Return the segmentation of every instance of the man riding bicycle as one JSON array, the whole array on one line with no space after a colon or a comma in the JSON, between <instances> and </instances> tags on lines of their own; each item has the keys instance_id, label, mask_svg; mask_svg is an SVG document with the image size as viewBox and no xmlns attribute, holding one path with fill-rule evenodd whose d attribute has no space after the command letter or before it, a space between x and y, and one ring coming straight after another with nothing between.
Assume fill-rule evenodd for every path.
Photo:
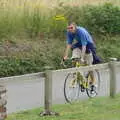
<instances>
[{"instance_id":1,"label":"man riding bicycle","mask_svg":"<svg viewBox=\"0 0 120 120\"><path fill-rule=\"evenodd\" d=\"M84 62L88 65L96 64L101 62L100 58L96 55L96 48L93 40L91 36L88 31L84 28L76 25L76 23L72 22L68 25L67 30L67 44L65 52L63 59L65 60L69 57L68 56L70 49L72 49L72 58L80 58L81 62L84 63Z\"/></svg>"},{"instance_id":2,"label":"man riding bicycle","mask_svg":"<svg viewBox=\"0 0 120 120\"><path fill-rule=\"evenodd\" d=\"M67 44L64 57L64 59L65 61L68 57L69 50L72 49L72 58L81 58L81 62L82 62L86 61L88 65L100 63L101 62L100 58L96 55L96 48L93 40L91 36L85 28L81 27L76 25L76 23L72 22L68 25L67 30ZM73 40L75 39L76 41Z\"/></svg>"}]
</instances>

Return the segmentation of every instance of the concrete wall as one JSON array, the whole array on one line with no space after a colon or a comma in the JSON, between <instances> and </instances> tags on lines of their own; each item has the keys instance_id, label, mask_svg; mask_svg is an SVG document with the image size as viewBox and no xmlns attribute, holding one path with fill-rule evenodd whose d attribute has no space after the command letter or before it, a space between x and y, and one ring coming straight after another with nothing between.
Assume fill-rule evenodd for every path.
<instances>
[{"instance_id":1,"label":"concrete wall","mask_svg":"<svg viewBox=\"0 0 120 120\"><path fill-rule=\"evenodd\" d=\"M41 76L40 73L37 73L33 74L29 74L20 76L8 77L4 78L0 78L0 85L4 85L8 91L7 92L7 109L8 109L7 111L8 113L24 110L33 108L41 106L45 105L44 104L44 79L43 77L39 77Z\"/></svg>"},{"instance_id":2,"label":"concrete wall","mask_svg":"<svg viewBox=\"0 0 120 120\"><path fill-rule=\"evenodd\" d=\"M120 93L120 65L117 65L116 68L116 93Z\"/></svg>"},{"instance_id":3,"label":"concrete wall","mask_svg":"<svg viewBox=\"0 0 120 120\"><path fill-rule=\"evenodd\" d=\"M4 78L0 78L0 85L5 85L8 91L7 93L7 97L8 105L7 103L8 113L24 110L33 108L38 107L44 106L44 86L45 80L44 76L45 75L41 76L41 73L33 73L35 74L30 74L19 76L10 77ZM73 71L71 70L75 71L75 69L69 69L65 70L60 70L52 71L52 87L51 85L52 93L52 103L55 104L61 104L66 103L64 96L64 82L65 78L69 72ZM101 82L99 94L98 96L109 96L110 94L110 78L108 65L104 65L107 67L103 69L100 69L99 74L100 72L100 78ZM119 65L116 65L116 93L120 93L120 62ZM88 99L86 93L82 93L80 97L80 100Z\"/></svg>"},{"instance_id":4,"label":"concrete wall","mask_svg":"<svg viewBox=\"0 0 120 120\"><path fill-rule=\"evenodd\" d=\"M64 96L64 85L65 77L67 76L68 72L57 70L59 71L56 71L52 72L53 76L51 77L53 78L52 85L52 99L53 103L59 104L57 103L61 104L66 102ZM109 96L110 94L110 85L109 70L107 69L105 70L101 70L99 71L100 75L100 82L101 80L100 84L101 82L100 86L100 90L98 96ZM82 93L81 92L80 99L81 100L88 99L88 97L86 93L86 92Z\"/></svg>"}]
</instances>

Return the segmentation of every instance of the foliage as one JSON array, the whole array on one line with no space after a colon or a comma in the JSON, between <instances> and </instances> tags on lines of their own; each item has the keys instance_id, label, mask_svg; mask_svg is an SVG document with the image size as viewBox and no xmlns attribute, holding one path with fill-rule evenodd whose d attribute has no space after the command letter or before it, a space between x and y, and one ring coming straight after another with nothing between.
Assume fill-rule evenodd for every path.
<instances>
[{"instance_id":1,"label":"foliage","mask_svg":"<svg viewBox=\"0 0 120 120\"><path fill-rule=\"evenodd\" d=\"M106 62L110 61L110 59L108 58L115 57L119 59L120 59L120 52L118 51L120 51L119 47L120 45L119 40L120 42L120 36L119 35L115 36L109 35L107 36L101 36L97 37L96 42L97 40L97 49L98 47L97 51L98 55L102 57L103 61Z\"/></svg>"},{"instance_id":2,"label":"foliage","mask_svg":"<svg viewBox=\"0 0 120 120\"><path fill-rule=\"evenodd\" d=\"M44 35L48 37L49 35L55 37L61 37L65 36L67 23L70 21L74 21L83 26L93 33L102 34L119 34L120 32L120 8L109 3L106 3L106 4L99 6L97 6L87 5L83 7L75 6L77 7L65 6L59 6L56 8L55 8L49 12L49 15L43 14L38 6L32 9L32 11L26 7L24 8L22 13L18 16L16 15L19 13L11 11L9 9L5 11L6 10L0 10L1 15L0 18L0 37L3 38L9 37L14 35L14 36L19 34L20 32L23 33L25 32L29 37L36 37L41 36L41 33L44 37ZM56 20L55 18L56 16Z\"/></svg>"},{"instance_id":3,"label":"foliage","mask_svg":"<svg viewBox=\"0 0 120 120\"><path fill-rule=\"evenodd\" d=\"M28 73L37 72L42 70L44 69L39 67L45 64L44 61L43 61L39 59L20 59L16 58L12 57L14 58L10 57L11 58L7 57L9 58L4 58L0 59L0 70L1 68L0 73L0 77L11 76L23 74Z\"/></svg>"},{"instance_id":4,"label":"foliage","mask_svg":"<svg viewBox=\"0 0 120 120\"><path fill-rule=\"evenodd\" d=\"M119 34L120 32L120 8L109 3L106 3L106 4L99 6L95 6L87 5L83 7L71 7L67 6L66 8L66 6L62 8L64 11L65 16L67 17L68 21L74 21L79 25L86 27L87 29L93 33L102 34Z\"/></svg>"},{"instance_id":5,"label":"foliage","mask_svg":"<svg viewBox=\"0 0 120 120\"><path fill-rule=\"evenodd\" d=\"M11 76L24 74L29 73L38 72L43 71L47 69L46 66L52 67L50 68L52 69L56 69L60 68L61 57L64 49L64 43L62 39L45 39L42 41L36 40L34 44L34 41L33 41L29 43L26 42L24 47L23 46L23 44L17 43L12 43L12 44L11 48L10 45L7 50L8 51L4 51L5 50L0 47L1 51L3 51L3 52L0 53L1 54L5 55L6 53L6 56L1 56L0 59L0 77ZM18 44L23 48L19 48L17 48ZM26 50L22 50L22 52L21 49L25 49L24 48L26 48ZM15 44L16 46L17 47L12 46ZM14 50L11 52L9 51ZM18 51L19 49L20 49L20 51ZM16 49L17 49L17 51L15 50Z\"/></svg>"},{"instance_id":6,"label":"foliage","mask_svg":"<svg viewBox=\"0 0 120 120\"><path fill-rule=\"evenodd\" d=\"M25 6L21 8L16 8L16 11L11 10L9 7L6 9L0 9L0 15L1 13L0 20L0 56L9 56L5 58L0 57L0 77L16 75L41 71L45 70L44 66L50 66L54 69L59 69L61 60L63 55L65 43L66 26L69 21L74 21L80 25L87 28L93 35L95 37L97 46L97 52L102 58L104 62L109 61L109 57L115 57L120 58L119 40L120 28L120 8L111 4L107 4L94 6L89 5L82 7L76 6L76 7L60 5L56 8L49 11L49 15L43 14L38 6L31 9ZM28 48L24 44L27 44L28 40L32 44L28 45L30 49L26 51L26 50L22 48ZM5 41L9 41L11 49L9 47ZM17 47L22 43L20 49L19 51ZM14 52L16 48L18 50L15 54ZM18 37L21 40L18 43ZM6 52L3 48L7 49ZM19 58L19 54L23 54L20 56ZM20 10L18 15L18 10Z\"/></svg>"},{"instance_id":7,"label":"foliage","mask_svg":"<svg viewBox=\"0 0 120 120\"><path fill-rule=\"evenodd\" d=\"M47 25L48 21L48 18L46 16L42 15L41 14L38 8L36 8L33 10L35 11L30 13L27 9L25 12L23 18L23 22L24 26L23 26L25 31L28 35L30 37L34 37L41 36L39 35L49 32L47 31L48 25L47 27L48 23Z\"/></svg>"},{"instance_id":8,"label":"foliage","mask_svg":"<svg viewBox=\"0 0 120 120\"><path fill-rule=\"evenodd\" d=\"M110 4L107 3L102 6L92 6L84 7L83 10L82 20L83 20L81 23L88 28L89 28L89 30L95 33L100 34L100 33L103 34L119 34L120 32L120 8L112 5L113 4L108 3Z\"/></svg>"}]
</instances>

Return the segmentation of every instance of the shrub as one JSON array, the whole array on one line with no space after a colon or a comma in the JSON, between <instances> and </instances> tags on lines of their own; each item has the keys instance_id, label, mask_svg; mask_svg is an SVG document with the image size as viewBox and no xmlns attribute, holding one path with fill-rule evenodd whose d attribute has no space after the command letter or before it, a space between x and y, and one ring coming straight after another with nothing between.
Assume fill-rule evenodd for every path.
<instances>
[{"instance_id":1,"label":"shrub","mask_svg":"<svg viewBox=\"0 0 120 120\"><path fill-rule=\"evenodd\" d=\"M48 20L47 22L47 16L41 15L40 10L37 8L36 8L33 10L35 11L30 13L27 9L23 16L23 20L24 28L29 37L35 37L41 34L42 33L46 32L48 26L47 25Z\"/></svg>"},{"instance_id":2,"label":"shrub","mask_svg":"<svg viewBox=\"0 0 120 120\"><path fill-rule=\"evenodd\" d=\"M89 29L92 33L103 34L103 33L106 34L106 33L111 34L119 34L120 32L120 8L109 3L106 3L106 4L99 6L92 6L88 5L81 8L82 7L67 7L63 9L65 9L65 13L68 19L69 20L74 21L79 24Z\"/></svg>"},{"instance_id":3,"label":"shrub","mask_svg":"<svg viewBox=\"0 0 120 120\"><path fill-rule=\"evenodd\" d=\"M102 6L99 6L95 7L97 6L92 7L84 8L84 12L85 10L83 17L84 21L84 25L86 24L89 29L92 29L90 30L96 33L108 33L112 34L110 33L115 34L113 33L117 34L120 33L120 8L107 3L108 4L106 4Z\"/></svg>"},{"instance_id":4,"label":"shrub","mask_svg":"<svg viewBox=\"0 0 120 120\"><path fill-rule=\"evenodd\" d=\"M31 59L33 58L29 59L25 59L19 58L19 59L15 57L9 57L7 58L1 58L0 61L0 77L4 77L8 76L19 75L27 73L37 72L39 71L43 71L43 68L41 67L43 64L43 67L45 63L41 60L39 59Z\"/></svg>"}]
</instances>

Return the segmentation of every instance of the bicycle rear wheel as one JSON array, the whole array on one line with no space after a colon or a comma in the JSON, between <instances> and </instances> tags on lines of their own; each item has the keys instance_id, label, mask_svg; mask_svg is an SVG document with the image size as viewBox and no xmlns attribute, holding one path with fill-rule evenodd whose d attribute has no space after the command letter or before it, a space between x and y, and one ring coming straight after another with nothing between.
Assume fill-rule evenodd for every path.
<instances>
[{"instance_id":1,"label":"bicycle rear wheel","mask_svg":"<svg viewBox=\"0 0 120 120\"><path fill-rule=\"evenodd\" d=\"M77 101L79 97L80 85L78 81L77 83L76 77L76 73L69 73L65 79L64 86L64 92L65 100L69 103L71 103Z\"/></svg>"},{"instance_id":2,"label":"bicycle rear wheel","mask_svg":"<svg viewBox=\"0 0 120 120\"><path fill-rule=\"evenodd\" d=\"M90 97L91 98L96 96L96 94L97 96L100 89L100 75L98 71L99 70L96 70L92 71L94 76L95 82L94 86L93 84L90 84L91 79L92 81L91 74L89 71L87 78L88 84L88 85L86 89L86 92L89 98Z\"/></svg>"}]
</instances>

